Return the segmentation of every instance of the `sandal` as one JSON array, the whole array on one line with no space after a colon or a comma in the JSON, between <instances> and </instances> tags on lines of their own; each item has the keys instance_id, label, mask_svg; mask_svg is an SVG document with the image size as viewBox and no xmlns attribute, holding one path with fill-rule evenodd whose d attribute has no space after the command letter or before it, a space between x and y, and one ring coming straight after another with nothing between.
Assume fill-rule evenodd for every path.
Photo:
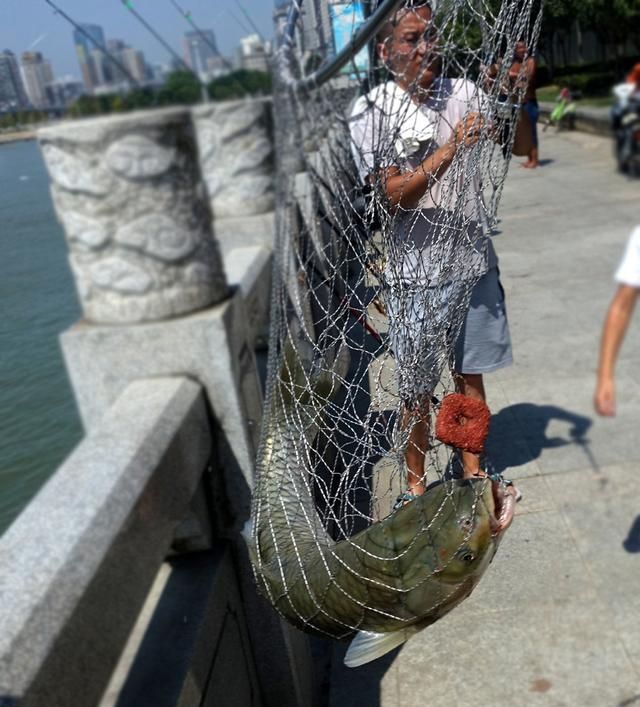
<instances>
[{"instance_id":1,"label":"sandal","mask_svg":"<svg viewBox=\"0 0 640 707\"><path fill-rule=\"evenodd\" d=\"M407 491L400 494L395 501L393 506L393 510L396 511L400 509L406 505L419 497L420 496L409 491Z\"/></svg>"}]
</instances>

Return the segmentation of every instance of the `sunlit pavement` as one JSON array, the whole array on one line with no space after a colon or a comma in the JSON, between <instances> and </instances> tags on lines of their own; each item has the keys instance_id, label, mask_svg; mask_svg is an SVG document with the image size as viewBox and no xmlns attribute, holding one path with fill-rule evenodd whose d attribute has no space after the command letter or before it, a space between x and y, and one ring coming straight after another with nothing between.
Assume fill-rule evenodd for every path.
<instances>
[{"instance_id":1,"label":"sunlit pavement","mask_svg":"<svg viewBox=\"0 0 640 707\"><path fill-rule=\"evenodd\" d=\"M500 256L516 361L514 367L486 377L489 401L494 416L489 446L493 463L516 481L525 498L491 568L472 597L443 620L415 637L399 651L361 669L349 670L340 664L345 647L335 647L330 691L332 707L465 707L518 707L525 705L617 707L640 704L640 364L640 313L630 328L618 364L619 415L610 421L597 418L591 407L600 330L614 287L612 276L632 228L640 221L640 183L616 174L610 140L581 133L546 133L542 137L541 154L544 167L535 171L521 169L515 160L505 189L495 243Z\"/></svg>"}]
</instances>

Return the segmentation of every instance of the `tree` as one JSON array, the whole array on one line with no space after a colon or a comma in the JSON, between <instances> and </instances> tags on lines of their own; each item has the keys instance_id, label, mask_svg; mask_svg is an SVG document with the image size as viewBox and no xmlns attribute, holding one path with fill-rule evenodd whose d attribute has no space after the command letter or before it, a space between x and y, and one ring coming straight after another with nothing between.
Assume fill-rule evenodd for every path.
<instances>
[{"instance_id":1,"label":"tree","mask_svg":"<svg viewBox=\"0 0 640 707\"><path fill-rule=\"evenodd\" d=\"M126 109L140 109L153 107L158 101L158 96L156 92L149 88L139 88L133 90L125 97Z\"/></svg>"},{"instance_id":2,"label":"tree","mask_svg":"<svg viewBox=\"0 0 640 707\"><path fill-rule=\"evenodd\" d=\"M567 43L575 22L579 22L586 17L586 6L589 0L545 0L540 42L540 52L545 58L552 78L555 70L555 46L559 43L562 54L562 58L565 66L568 62Z\"/></svg>"},{"instance_id":3,"label":"tree","mask_svg":"<svg viewBox=\"0 0 640 707\"><path fill-rule=\"evenodd\" d=\"M630 40L637 40L640 36L640 0L583 0L584 12L590 27L599 37L605 46L612 47L615 55L618 74L620 70L620 60L624 52L624 45Z\"/></svg>"},{"instance_id":4,"label":"tree","mask_svg":"<svg viewBox=\"0 0 640 707\"><path fill-rule=\"evenodd\" d=\"M227 75L211 81L208 87L209 95L213 100L225 100L244 97L248 95L269 95L272 90L271 75L261 71L241 69L233 72Z\"/></svg>"},{"instance_id":5,"label":"tree","mask_svg":"<svg viewBox=\"0 0 640 707\"><path fill-rule=\"evenodd\" d=\"M123 97L119 95L111 96L110 112L121 112L127 110L127 106Z\"/></svg>"},{"instance_id":6,"label":"tree","mask_svg":"<svg viewBox=\"0 0 640 707\"><path fill-rule=\"evenodd\" d=\"M158 102L164 105L171 104L184 104L188 105L196 103L201 99L201 85L197 77L191 72L178 70L169 74L165 83L158 95Z\"/></svg>"}]
</instances>

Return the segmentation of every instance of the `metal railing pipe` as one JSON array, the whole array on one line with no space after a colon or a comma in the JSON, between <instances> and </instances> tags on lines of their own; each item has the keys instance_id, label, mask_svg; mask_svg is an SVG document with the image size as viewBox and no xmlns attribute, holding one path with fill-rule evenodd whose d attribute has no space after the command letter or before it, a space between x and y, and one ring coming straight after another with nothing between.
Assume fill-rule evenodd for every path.
<instances>
[{"instance_id":1,"label":"metal railing pipe","mask_svg":"<svg viewBox=\"0 0 640 707\"><path fill-rule=\"evenodd\" d=\"M303 0L292 0L289 10L276 64L276 68L282 81L290 88L296 91L302 91L319 87L335 76L379 31L392 13L407 1L405 0L383 0L375 11L358 29L350 41L336 56L322 64L318 69L308 76L299 79L295 77L292 69L293 57L292 52L295 39L295 27L301 11Z\"/></svg>"}]
</instances>

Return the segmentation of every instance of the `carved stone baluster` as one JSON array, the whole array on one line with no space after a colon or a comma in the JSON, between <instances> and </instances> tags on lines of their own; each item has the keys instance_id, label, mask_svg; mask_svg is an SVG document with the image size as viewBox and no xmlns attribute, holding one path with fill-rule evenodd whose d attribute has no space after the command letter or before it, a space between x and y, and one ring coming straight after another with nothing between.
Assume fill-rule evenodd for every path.
<instances>
[{"instance_id":1,"label":"carved stone baluster","mask_svg":"<svg viewBox=\"0 0 640 707\"><path fill-rule=\"evenodd\" d=\"M75 122L40 130L39 140L51 178L53 200L67 237L71 262L85 318L96 323L130 323L161 320L201 309L224 299L228 292L219 248L212 231L210 208L198 165L196 140L190 113L187 109L168 109Z\"/></svg>"}]
</instances>

